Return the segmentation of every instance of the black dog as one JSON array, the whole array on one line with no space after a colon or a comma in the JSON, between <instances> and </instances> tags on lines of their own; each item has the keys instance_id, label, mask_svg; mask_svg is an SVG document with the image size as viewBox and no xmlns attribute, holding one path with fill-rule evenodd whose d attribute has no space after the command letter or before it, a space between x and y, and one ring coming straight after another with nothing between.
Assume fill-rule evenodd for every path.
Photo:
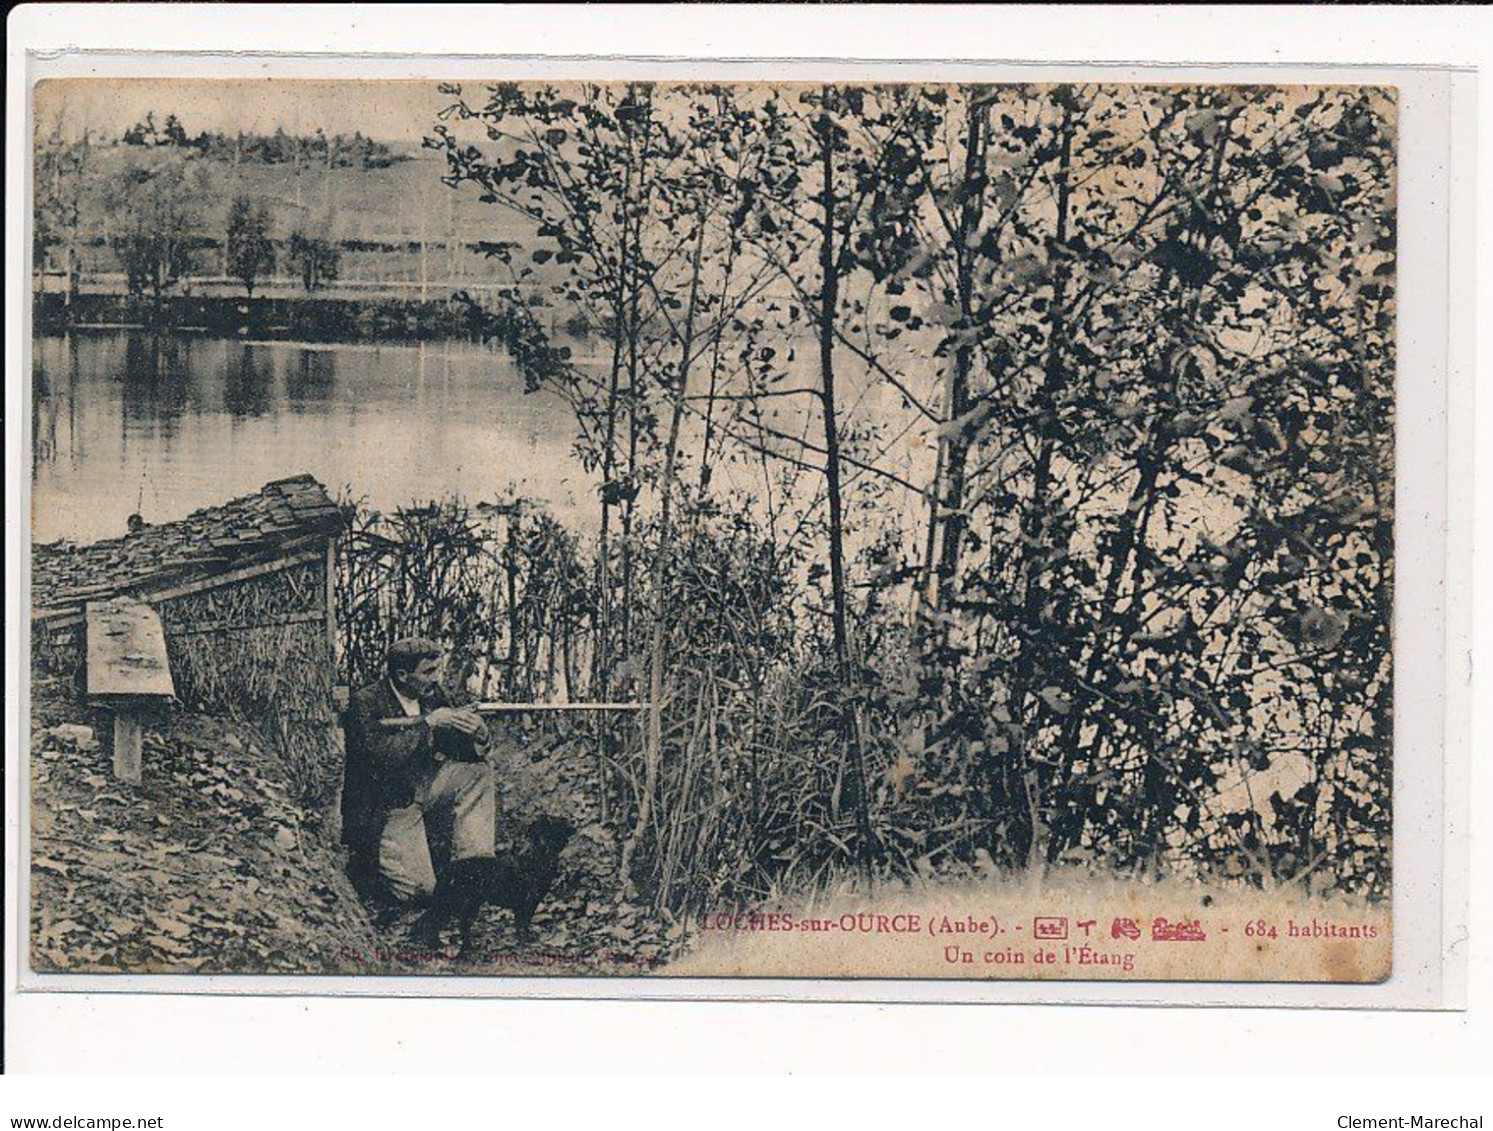
<instances>
[{"instance_id":1,"label":"black dog","mask_svg":"<svg viewBox=\"0 0 1493 1131\"><path fill-rule=\"evenodd\" d=\"M564 818L540 816L529 829L527 847L521 851L483 858L469 858L452 863L439 881L430 907L411 928L410 941L417 946L438 946L442 928L454 917L461 925L461 956L465 956L470 944L472 927L483 905L490 904L513 910L518 938L526 942L533 938L532 919L536 909L551 888L560 868L560 853L577 830Z\"/></svg>"}]
</instances>

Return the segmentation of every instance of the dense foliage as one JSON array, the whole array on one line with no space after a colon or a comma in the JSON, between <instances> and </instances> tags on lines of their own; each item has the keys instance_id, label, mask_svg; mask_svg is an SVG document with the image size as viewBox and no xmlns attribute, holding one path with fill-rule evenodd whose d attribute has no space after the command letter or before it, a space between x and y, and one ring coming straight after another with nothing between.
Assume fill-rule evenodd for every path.
<instances>
[{"instance_id":1,"label":"dense foliage","mask_svg":"<svg viewBox=\"0 0 1493 1131\"><path fill-rule=\"evenodd\" d=\"M600 528L555 557L568 574L557 630L518 613L557 599L492 548L487 581L430 611L485 627L468 667L505 661L512 673L556 670L521 639L565 640L568 690L603 697L630 691L653 705L633 742L610 752L597 786L614 798L628 876L664 904L758 896L848 868L867 873L1064 866L1386 895L1390 830L1394 224L1394 104L1374 89L1085 86L739 88L638 85L446 89L452 100L428 144L446 153L449 185L521 218L531 236L486 246L511 283L495 304L468 301L473 330L507 345L531 384L562 394L575 410L577 449L599 492ZM536 291L603 346L600 363L584 364L531 315Z\"/></svg>"},{"instance_id":2,"label":"dense foliage","mask_svg":"<svg viewBox=\"0 0 1493 1131\"><path fill-rule=\"evenodd\" d=\"M575 450L597 496L597 527L567 531L532 501L428 502L383 517L352 506L338 574L345 678L370 678L388 641L411 630L444 638L471 693L505 699L635 699L648 709L595 727L597 805L615 829L625 877L660 908L755 899L833 878L1056 868L1387 896L1391 823L1395 233L1395 107L1390 93L1372 88L1165 86L663 86L659 85L444 87L450 101L426 144L443 154L447 186L494 209L494 238L480 245L503 283L454 296L465 329L508 350L531 390L548 389L573 409ZM161 299L187 268L199 159L148 120L126 181L110 191L107 238L136 293ZM37 245L72 265L90 150L59 139L39 149ZM308 293L337 277L337 245L297 230L286 255ZM315 159L337 165L345 140L330 139Z\"/></svg>"}]
</instances>

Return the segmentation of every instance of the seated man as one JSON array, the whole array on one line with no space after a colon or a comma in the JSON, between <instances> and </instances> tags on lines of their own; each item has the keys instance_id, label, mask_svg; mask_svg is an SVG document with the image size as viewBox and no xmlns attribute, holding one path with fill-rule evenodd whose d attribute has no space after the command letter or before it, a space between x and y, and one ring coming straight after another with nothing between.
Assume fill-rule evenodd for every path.
<instances>
[{"instance_id":1,"label":"seated man","mask_svg":"<svg viewBox=\"0 0 1493 1131\"><path fill-rule=\"evenodd\" d=\"M476 709L453 707L438 683L442 649L435 642L415 637L396 641L387 652L387 677L354 693L345 718L346 757L342 803L343 841L350 849L349 873L361 898L377 893L399 902L422 900L434 892L436 881L426 820L434 817L450 829L450 861L494 855L496 795L493 771L484 759L490 736Z\"/></svg>"}]
</instances>

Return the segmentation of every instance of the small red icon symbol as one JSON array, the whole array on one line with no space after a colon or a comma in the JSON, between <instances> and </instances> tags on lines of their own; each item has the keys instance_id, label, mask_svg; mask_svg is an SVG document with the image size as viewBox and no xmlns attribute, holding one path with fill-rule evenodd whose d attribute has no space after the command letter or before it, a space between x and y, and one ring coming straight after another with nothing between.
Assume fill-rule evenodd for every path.
<instances>
[{"instance_id":1,"label":"small red icon symbol","mask_svg":"<svg viewBox=\"0 0 1493 1131\"><path fill-rule=\"evenodd\" d=\"M1035 939L1046 941L1065 941L1068 937L1068 922L1066 917L1034 917L1033 924L1033 935Z\"/></svg>"},{"instance_id":2,"label":"small red icon symbol","mask_svg":"<svg viewBox=\"0 0 1493 1131\"><path fill-rule=\"evenodd\" d=\"M1207 936L1201 927L1199 920L1179 920L1171 923L1165 917L1158 917L1152 922L1152 941L1187 942L1206 942Z\"/></svg>"},{"instance_id":3,"label":"small red icon symbol","mask_svg":"<svg viewBox=\"0 0 1493 1131\"><path fill-rule=\"evenodd\" d=\"M1111 939L1125 938L1132 941L1139 940L1142 931L1133 918L1123 917L1113 919L1111 930Z\"/></svg>"}]
</instances>

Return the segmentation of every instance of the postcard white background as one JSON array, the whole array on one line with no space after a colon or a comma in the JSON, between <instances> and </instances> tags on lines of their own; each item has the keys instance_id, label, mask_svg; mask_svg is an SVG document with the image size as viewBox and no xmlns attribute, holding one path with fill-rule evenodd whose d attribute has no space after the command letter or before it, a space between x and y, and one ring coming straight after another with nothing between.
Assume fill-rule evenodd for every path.
<instances>
[{"instance_id":1,"label":"postcard white background","mask_svg":"<svg viewBox=\"0 0 1493 1131\"><path fill-rule=\"evenodd\" d=\"M1375 1014L1270 1009L1178 1010L1048 1006L950 1007L797 1003L393 1000L16 993L18 927L16 761L7 766L6 1066L13 1071L241 1072L246 1071L777 1071L791 1066L846 1071L1365 1072L1375 1082L1314 1089L1300 1096L1247 1089L1193 1093L1028 1086L999 1104L1061 1100L1067 1113L1202 1115L1201 1125L1228 1126L1259 1110L1294 1110L1293 1126L1335 1126L1336 1113L1475 1112L1451 1090L1375 1093L1400 1072L1485 1072L1492 1043L1487 944L1488 836L1474 837L1473 907L1434 933L1438 946L1464 947L1470 956L1468 1014ZM99 50L247 50L315 53L277 66L276 73L335 76L349 73L327 53L676 56L697 58L924 59L1490 65L1493 27L1486 10L1196 9L818 8L356 9L32 5L12 12L9 51L7 279L23 284L24 49L66 45ZM1458 728L1471 722L1471 788L1456 788L1441 818L1462 837L1470 819L1489 816L1488 723L1471 709L1468 648L1490 655L1486 608L1473 641L1470 597L1471 461L1486 486L1492 448L1485 404L1472 434L1472 356L1452 353L1450 413L1433 396L1400 418L1432 446L1443 421L1452 421L1452 513L1432 514L1444 470L1422 460L1414 482L1425 541L1399 549L1402 596L1419 568L1434 582L1440 556L1451 550L1445 588L1454 635L1444 659L1401 685L1420 742L1434 738L1442 720L1437 691L1448 686L1453 781L1470 758ZM89 1114L213 1110L212 1126L269 1126L255 1112L278 1112L287 1094L235 1086L232 1098L196 1082L184 1090L50 1090L0 1093L0 1115L68 1115L85 1095ZM20 747L18 626L26 619L17 584L27 487L20 391L24 284L7 287L6 534L7 748ZM1450 241L1453 309L1469 333L1473 309L1488 310L1489 162L1486 145L1477 155L1481 222ZM1402 364L1415 333L1440 342L1437 263L1421 259L1427 293L1412 296L1412 229L1402 250ZM1435 874L1415 840L1396 844L1397 871L1412 889ZM751 1088L715 1088L692 1113L692 1123L746 1104ZM1418 914L1460 904L1454 868L1439 892L1423 893ZM426 1095L396 1088L389 1103L367 1090L363 1102L387 1117ZM1471 204L1471 169L1451 163L1439 183ZM1401 154L1402 192L1421 162L1447 161L1445 151ZM1436 822L1440 783L1423 793L1408 819ZM575 1098L563 1088L548 1096L547 1118L560 1118ZM678 1095L653 1093L648 1112L666 1115L681 1106ZM887 1104L862 1086L844 1090L844 1105L871 1099L888 1116ZM611 1119L645 1095L618 1091L605 1109ZM1493 120L1486 74L1475 96L1482 123ZM1490 526L1486 489L1478 501L1483 560ZM312 1121L327 1098L312 1091L300 1117ZM1474 99L1464 91L1455 119L1463 130ZM1435 635L1434 624L1398 624L1397 632ZM925 1096L920 1123L949 1096ZM392 77L408 64L384 61L377 72ZM1201 71L1184 77L1237 80L1237 75ZM200 59L201 74L234 61ZM1473 297L1475 249L1482 287ZM990 1091L976 1111L989 1120ZM1383 81L1362 71L1346 81ZM1487 324L1476 327L1488 357ZM1486 660L1475 674L1486 688Z\"/></svg>"}]
</instances>

